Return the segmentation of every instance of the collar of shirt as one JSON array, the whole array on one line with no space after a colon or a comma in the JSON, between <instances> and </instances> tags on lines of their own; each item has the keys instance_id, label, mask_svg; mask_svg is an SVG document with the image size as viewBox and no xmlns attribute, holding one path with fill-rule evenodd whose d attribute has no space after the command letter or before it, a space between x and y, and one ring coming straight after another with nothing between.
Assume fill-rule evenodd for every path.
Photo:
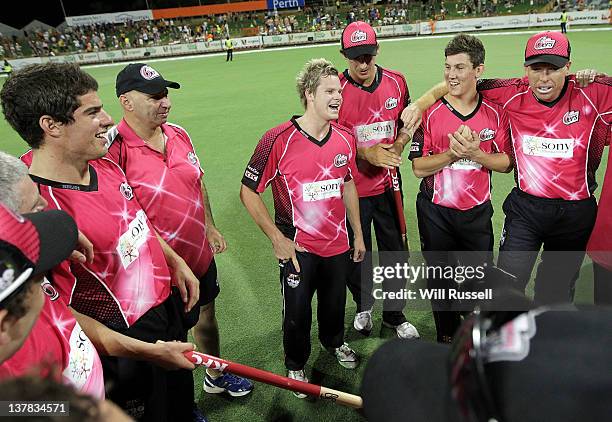
<instances>
[{"instance_id":1,"label":"collar of shirt","mask_svg":"<svg viewBox=\"0 0 612 422\"><path fill-rule=\"evenodd\" d=\"M137 135L123 118L118 125L117 128L122 137L125 144L129 147L145 147L150 148L150 146L141 138ZM165 123L161 125L162 131L165 136L166 140L166 150L171 141L176 135L176 131L169 125Z\"/></svg>"}]
</instances>

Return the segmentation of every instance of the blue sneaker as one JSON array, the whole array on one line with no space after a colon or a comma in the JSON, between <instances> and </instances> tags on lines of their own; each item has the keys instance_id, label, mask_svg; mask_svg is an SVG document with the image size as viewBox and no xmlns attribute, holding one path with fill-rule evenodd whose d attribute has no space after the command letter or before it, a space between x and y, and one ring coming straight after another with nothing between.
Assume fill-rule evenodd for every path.
<instances>
[{"instance_id":1,"label":"blue sneaker","mask_svg":"<svg viewBox=\"0 0 612 422\"><path fill-rule=\"evenodd\" d=\"M206 417L199 409L194 403L192 415L193 415L193 419L192 417L193 422L208 422L208 420Z\"/></svg>"},{"instance_id":2,"label":"blue sneaker","mask_svg":"<svg viewBox=\"0 0 612 422\"><path fill-rule=\"evenodd\" d=\"M208 393L217 394L225 392L225 391L233 397L240 397L249 394L253 389L253 384L250 380L228 373L224 373L215 379L213 379L207 372L203 384L204 391Z\"/></svg>"}]
</instances>

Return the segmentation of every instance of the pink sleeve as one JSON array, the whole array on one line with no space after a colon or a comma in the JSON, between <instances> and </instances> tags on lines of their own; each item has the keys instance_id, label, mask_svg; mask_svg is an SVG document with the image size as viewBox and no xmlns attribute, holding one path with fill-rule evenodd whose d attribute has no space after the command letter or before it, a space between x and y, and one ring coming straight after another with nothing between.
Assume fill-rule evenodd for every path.
<instances>
[{"instance_id":1,"label":"pink sleeve","mask_svg":"<svg viewBox=\"0 0 612 422\"><path fill-rule=\"evenodd\" d=\"M480 93L484 98L503 106L508 100L523 89L528 89L528 81L525 79L512 78L514 79L482 79L478 81L477 88Z\"/></svg>"},{"instance_id":2,"label":"pink sleeve","mask_svg":"<svg viewBox=\"0 0 612 422\"><path fill-rule=\"evenodd\" d=\"M277 167L281 154L281 146L282 142L277 141L277 137L271 136L268 131L261 139L257 145L253 154L244 172L242 180L242 184L254 191L260 193L264 192L267 186L276 175L277 171Z\"/></svg>"},{"instance_id":3,"label":"pink sleeve","mask_svg":"<svg viewBox=\"0 0 612 422\"><path fill-rule=\"evenodd\" d=\"M509 155L512 155L512 143L510 134L510 130L508 116L500 107L498 110L500 119L498 128L496 136L493 142L497 151L499 152L503 152Z\"/></svg>"},{"instance_id":4,"label":"pink sleeve","mask_svg":"<svg viewBox=\"0 0 612 422\"><path fill-rule=\"evenodd\" d=\"M421 124L414 133L408 157L410 161L411 160L429 155L431 151L431 133L428 126L428 120L430 107L423 115Z\"/></svg>"},{"instance_id":5,"label":"pink sleeve","mask_svg":"<svg viewBox=\"0 0 612 422\"><path fill-rule=\"evenodd\" d=\"M604 122L608 124L612 124L612 77L601 77L596 79L592 85L596 92L597 104L598 110Z\"/></svg>"}]
</instances>

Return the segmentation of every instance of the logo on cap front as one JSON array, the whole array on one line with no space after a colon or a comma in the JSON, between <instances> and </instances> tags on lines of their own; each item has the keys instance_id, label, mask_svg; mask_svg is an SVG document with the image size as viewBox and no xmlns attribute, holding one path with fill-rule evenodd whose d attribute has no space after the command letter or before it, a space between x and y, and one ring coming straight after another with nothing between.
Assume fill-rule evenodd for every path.
<instances>
[{"instance_id":1,"label":"logo on cap front","mask_svg":"<svg viewBox=\"0 0 612 422\"><path fill-rule=\"evenodd\" d=\"M4 291L5 290L12 284L15 279L15 270L11 267L9 267L4 270L0 276L0 291Z\"/></svg>"},{"instance_id":2,"label":"logo on cap front","mask_svg":"<svg viewBox=\"0 0 612 422\"><path fill-rule=\"evenodd\" d=\"M365 41L367 41L367 36L366 32L359 30L357 30L351 34L351 42L353 43L357 43Z\"/></svg>"},{"instance_id":3,"label":"logo on cap front","mask_svg":"<svg viewBox=\"0 0 612 422\"><path fill-rule=\"evenodd\" d=\"M156 70L151 67L147 65L146 65L142 67L141 66L140 72L141 76L145 79L147 80L151 80L155 78L160 77L160 75Z\"/></svg>"},{"instance_id":4,"label":"logo on cap front","mask_svg":"<svg viewBox=\"0 0 612 422\"><path fill-rule=\"evenodd\" d=\"M549 49L553 48L556 42L554 39L544 36L537 40L534 46L534 49L538 50Z\"/></svg>"}]
</instances>

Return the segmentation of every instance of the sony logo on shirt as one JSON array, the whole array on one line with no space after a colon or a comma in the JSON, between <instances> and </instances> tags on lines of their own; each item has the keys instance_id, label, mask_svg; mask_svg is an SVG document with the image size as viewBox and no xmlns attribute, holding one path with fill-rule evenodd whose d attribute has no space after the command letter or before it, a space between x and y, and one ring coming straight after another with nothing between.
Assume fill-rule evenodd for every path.
<instances>
[{"instance_id":1,"label":"sony logo on shirt","mask_svg":"<svg viewBox=\"0 0 612 422\"><path fill-rule=\"evenodd\" d=\"M302 196L304 201L307 202L317 201L330 198L336 198L341 197L341 187L343 183L342 177L337 179L333 179L309 183L302 184L303 189Z\"/></svg>"},{"instance_id":2,"label":"sony logo on shirt","mask_svg":"<svg viewBox=\"0 0 612 422\"><path fill-rule=\"evenodd\" d=\"M533 136L525 135L523 138L522 150L525 155L535 156L551 158L569 158L573 157L574 139L555 139Z\"/></svg>"},{"instance_id":3,"label":"sony logo on shirt","mask_svg":"<svg viewBox=\"0 0 612 422\"><path fill-rule=\"evenodd\" d=\"M395 121L386 121L382 122L378 122L366 125L356 126L355 130L357 137L358 142L367 142L373 140L380 140L390 138L394 138L395 134Z\"/></svg>"},{"instance_id":4,"label":"sony logo on shirt","mask_svg":"<svg viewBox=\"0 0 612 422\"><path fill-rule=\"evenodd\" d=\"M135 218L129 223L128 230L120 236L117 248L116 249L121 259L123 266L127 269L129 265L135 261L139 256L139 248L146 242L149 232L149 228L147 224L147 218L143 210L139 210L137 213Z\"/></svg>"},{"instance_id":5,"label":"sony logo on shirt","mask_svg":"<svg viewBox=\"0 0 612 422\"><path fill-rule=\"evenodd\" d=\"M447 167L453 170L480 170L482 167L482 165L472 160L466 158L462 158L452 163L448 166Z\"/></svg>"},{"instance_id":6,"label":"sony logo on shirt","mask_svg":"<svg viewBox=\"0 0 612 422\"><path fill-rule=\"evenodd\" d=\"M95 350L93 345L80 326L76 321L69 340L70 346L69 360L68 365L63 372L64 377L68 378L78 389L82 389L91 374L94 362L95 354Z\"/></svg>"}]
</instances>

